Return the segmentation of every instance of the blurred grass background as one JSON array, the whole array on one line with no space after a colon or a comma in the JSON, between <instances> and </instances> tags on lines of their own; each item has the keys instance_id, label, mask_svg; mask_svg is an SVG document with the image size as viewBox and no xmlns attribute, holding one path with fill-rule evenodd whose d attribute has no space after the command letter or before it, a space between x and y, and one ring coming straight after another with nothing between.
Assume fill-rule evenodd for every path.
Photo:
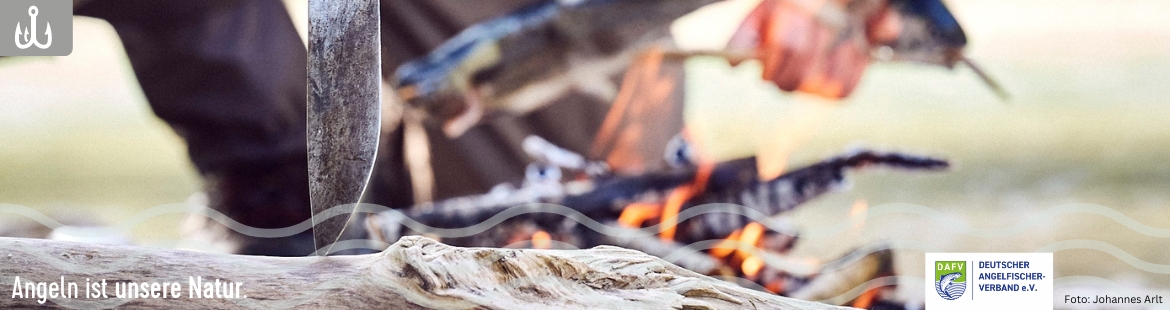
<instances>
[{"instance_id":1,"label":"blurred grass background","mask_svg":"<svg viewBox=\"0 0 1170 310\"><path fill-rule=\"evenodd\" d=\"M157 205L181 202L200 190L199 178L187 157L185 144L166 124L153 115L140 89L117 35L107 23L98 19L75 17L74 52L67 57L25 57L0 59L0 203L10 203L34 208L50 215L76 215L102 223L115 224L126 220L138 212ZM179 238L179 224L183 216L171 214L157 217L136 227L132 234L140 243L162 242L166 244ZM284 0L303 38L307 24L307 0ZM0 213L0 221L14 215Z\"/></svg>"},{"instance_id":2,"label":"blurred grass background","mask_svg":"<svg viewBox=\"0 0 1170 310\"><path fill-rule=\"evenodd\" d=\"M800 208L792 215L803 227L822 228L848 221L858 200L873 206L907 203L931 207L953 220L941 223L915 214L885 214L836 236L802 240L795 252L829 261L862 246L891 239L925 242L941 252L1032 252L1055 242L1080 239L1104 241L1148 263L1170 265L1170 240L1143 235L1101 215L1068 214L1047 218L1018 235L999 238L978 238L952 232L948 227L1007 228L1023 224L1046 209L1072 203L1089 203L1110 207L1146 226L1170 229L1170 47L1170 3L1163 1L1054 1L959 0L946 1L967 32L970 42L968 54L1001 82L1013 96L1010 102L1000 102L967 67L952 70L904 64L880 63L870 67L859 89L842 106L825 110L806 98L781 94L754 80L760 68L749 65L730 69L719 59L696 60L688 64L690 96L698 102L687 114L689 124L701 126L714 143L728 147L719 151L730 155L760 148L757 152L795 144L788 167L797 167L859 146L922 153L948 158L956 165L951 171L937 174L909 174L891 171L853 173L850 191L833 194ZM1145 272L1099 250L1074 249L1054 253L1056 276L1093 276L1111 280L1127 287L1170 292L1170 275ZM899 274L922 277L923 252L915 250L895 251ZM687 30L717 33L728 31L697 20ZM1100 291L1090 287L1067 287L1055 295L1057 308L1064 308L1062 294L1074 291ZM909 300L923 300L923 290L903 289L899 293ZM736 137L755 136L754 141Z\"/></svg>"},{"instance_id":3,"label":"blurred grass background","mask_svg":"<svg viewBox=\"0 0 1170 310\"><path fill-rule=\"evenodd\" d=\"M923 241L949 252L1030 252L1053 242L1078 238L1105 241L1147 262L1170 265L1170 240L1145 236L1102 216L1078 214L1058 216L1019 235L1002 238L978 238L950 233L944 226L960 224L978 228L1012 227L1048 208L1078 202L1109 206L1147 226L1170 228L1170 89L1170 2L1155 0L1111 2L1080 0L955 0L947 2L967 31L971 43L968 55L981 63L1014 97L1009 103L999 101L967 68L948 70L905 64L875 64L849 102L830 108L811 108L798 97L785 96L751 78L751 65L732 70L715 60L694 60L688 67L694 77L690 94L698 104L687 111L688 122L717 134L729 154L749 144L759 148L768 140L794 140L790 166L802 165L858 146L923 153L950 158L957 166L949 172L933 174L870 172L854 174L851 189L814 202L792 214L804 227L827 227L847 220L855 201L864 200L872 207L895 202L928 206L953 218L958 223L938 223L917 215L885 215L834 237L802 240L797 253L829 260L869 243L893 238ZM51 213L89 212L105 223L118 223L140 211L159 204L180 202L199 189L198 179L186 157L184 143L149 111L113 31L101 21L77 18L74 54L68 57L0 59L0 202L24 205ZM1144 272L1098 250L1066 250L1055 254L1057 276L1089 275L1137 286L1170 290L1170 275ZM148 220L133 231L136 240L147 243L177 239L178 214ZM922 252L898 250L896 259L900 273L922 277ZM690 28L719 32L723 28L699 18ZM908 291L906 298L921 298L922 292ZM789 128L804 130L795 139ZM735 133L752 132L750 140Z\"/></svg>"},{"instance_id":4,"label":"blurred grass background","mask_svg":"<svg viewBox=\"0 0 1170 310\"><path fill-rule=\"evenodd\" d=\"M181 202L198 189L198 179L186 156L185 145L165 124L151 113L113 28L98 19L75 18L75 48L71 56L46 58L36 57L0 59L0 202L32 207L50 215L78 214L105 223L118 223L145 209L159 204ZM143 223L132 233L141 240L166 240L178 238L178 215L168 215Z\"/></svg>"}]
</instances>

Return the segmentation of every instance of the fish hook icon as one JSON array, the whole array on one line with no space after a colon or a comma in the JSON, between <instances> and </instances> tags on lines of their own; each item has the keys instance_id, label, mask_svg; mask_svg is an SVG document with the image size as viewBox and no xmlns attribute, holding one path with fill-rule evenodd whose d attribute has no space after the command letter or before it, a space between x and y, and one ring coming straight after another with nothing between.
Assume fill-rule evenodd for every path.
<instances>
[{"instance_id":1,"label":"fish hook icon","mask_svg":"<svg viewBox=\"0 0 1170 310\"><path fill-rule=\"evenodd\" d=\"M46 49L50 47L52 43L52 38L51 25L46 22L46 27L45 34L47 38L47 42L43 44L39 42L36 36L36 18L39 13L39 9L35 6L30 6L28 11L29 13L31 25L31 36L28 28L25 29L24 34L24 44L21 43L21 28L18 21L15 33L15 44L20 49L26 49L35 44L39 49Z\"/></svg>"}]
</instances>

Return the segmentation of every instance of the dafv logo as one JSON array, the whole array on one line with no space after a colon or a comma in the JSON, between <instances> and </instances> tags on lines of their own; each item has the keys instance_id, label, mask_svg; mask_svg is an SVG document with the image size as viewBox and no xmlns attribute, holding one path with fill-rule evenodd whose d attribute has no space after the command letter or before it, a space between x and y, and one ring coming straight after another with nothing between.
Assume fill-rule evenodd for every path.
<instances>
[{"instance_id":1,"label":"dafv logo","mask_svg":"<svg viewBox=\"0 0 1170 310\"><path fill-rule=\"evenodd\" d=\"M954 300L959 298L965 293L967 286L967 261L936 261L935 264L934 286L939 296L947 300Z\"/></svg>"}]
</instances>

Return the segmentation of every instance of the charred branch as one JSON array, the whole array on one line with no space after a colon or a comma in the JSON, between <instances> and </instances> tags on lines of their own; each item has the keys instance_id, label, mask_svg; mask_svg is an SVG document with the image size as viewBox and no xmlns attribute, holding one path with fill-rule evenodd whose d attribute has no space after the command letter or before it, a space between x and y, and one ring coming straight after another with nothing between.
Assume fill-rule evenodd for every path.
<instances>
[{"instance_id":1,"label":"charred branch","mask_svg":"<svg viewBox=\"0 0 1170 310\"><path fill-rule=\"evenodd\" d=\"M708 183L708 191L692 200L684 210L691 208L704 208L698 215L680 223L678 240L685 243L722 238L750 223L753 219L744 215L756 214L763 218L789 211L841 186L845 180L845 171L871 167L885 167L907 170L941 170L949 166L946 161L934 158L895 153L885 153L870 151L862 151L836 157L784 174L772 180L759 180L756 176L755 159L747 159L730 162L717 167Z\"/></svg>"},{"instance_id":2,"label":"charred branch","mask_svg":"<svg viewBox=\"0 0 1170 310\"><path fill-rule=\"evenodd\" d=\"M894 153L863 151L833 158L785 174L772 180L758 180L754 159L741 159L717 165L708 181L707 190L690 201L680 216L678 241L685 243L723 238L752 221L751 214L761 219L789 211L840 186L844 180L846 171L866 167L889 167L908 170L935 170L947 167L947 162L939 159ZM629 203L664 197L665 192L691 182L696 176L694 169L632 176L608 176L595 179L592 185L568 186L557 183L530 183L517 189L504 184L485 195L449 199L415 207L405 217L434 228L462 228L481 223L505 211L515 213L508 221L528 221L547 231L562 231L566 219L563 215L547 213L548 208L540 203L561 205L597 222L614 222ZM432 233L428 231L381 227L381 232L399 232L405 235ZM375 224L382 226L402 225L387 215ZM502 246L500 238L471 244ZM580 193L571 193L573 187L588 187ZM385 240L396 240L398 235L384 235ZM587 242L576 246L591 246L596 244ZM788 233L792 231L772 231L772 233Z\"/></svg>"}]
</instances>

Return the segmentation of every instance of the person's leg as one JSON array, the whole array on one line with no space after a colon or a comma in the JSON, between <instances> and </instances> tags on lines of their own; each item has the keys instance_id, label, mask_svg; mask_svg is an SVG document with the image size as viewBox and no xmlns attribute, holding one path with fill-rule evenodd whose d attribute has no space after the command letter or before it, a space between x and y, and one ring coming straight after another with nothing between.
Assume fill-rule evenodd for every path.
<instances>
[{"instance_id":1,"label":"person's leg","mask_svg":"<svg viewBox=\"0 0 1170 310\"><path fill-rule=\"evenodd\" d=\"M212 208L245 225L261 228L283 228L310 219L306 147L306 51L281 0L210 0L188 1L124 0L120 1L94 1L75 9L76 14L105 19L113 26L121 38L139 82L155 114L168 123L187 143L190 157L199 173L204 177ZM310 230L287 238L270 239L249 237L234 231L224 231L223 235L236 244L236 253L286 256L310 254L313 248ZM226 228L213 223L217 230Z\"/></svg>"}]
</instances>

